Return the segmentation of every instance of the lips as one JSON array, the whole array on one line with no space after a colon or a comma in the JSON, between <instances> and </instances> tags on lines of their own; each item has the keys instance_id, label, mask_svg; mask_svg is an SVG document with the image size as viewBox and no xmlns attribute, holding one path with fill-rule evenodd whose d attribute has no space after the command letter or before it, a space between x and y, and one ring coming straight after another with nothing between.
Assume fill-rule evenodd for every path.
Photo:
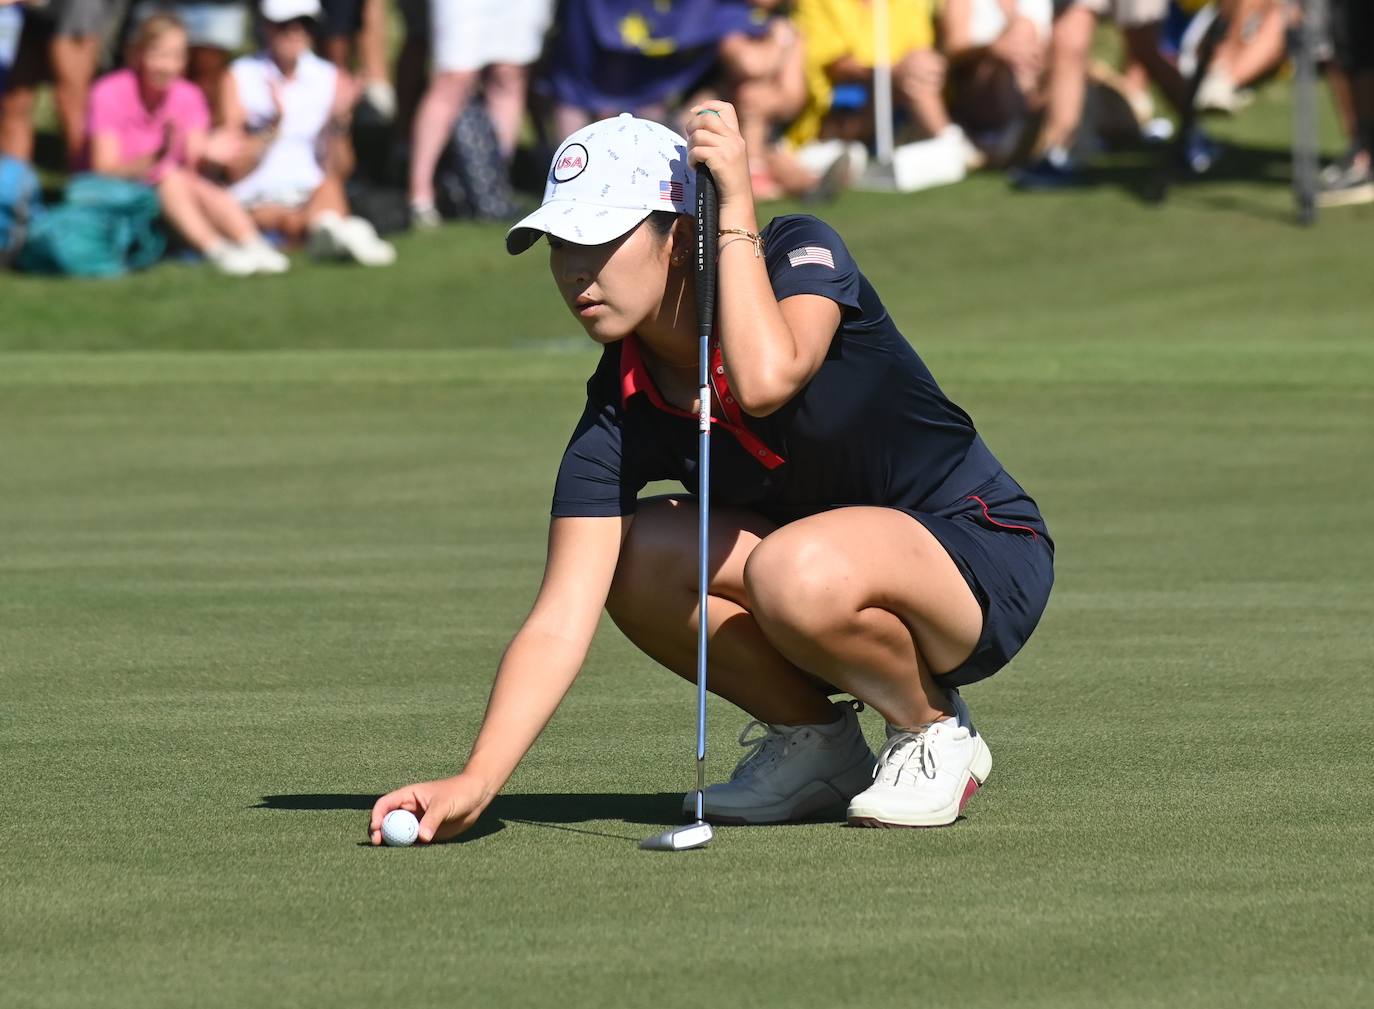
<instances>
[{"instance_id":1,"label":"lips","mask_svg":"<svg viewBox=\"0 0 1374 1009\"><path fill-rule=\"evenodd\" d=\"M601 307L602 303L588 298L578 298L574 304L574 311L580 316L585 316L593 313L597 308Z\"/></svg>"}]
</instances>

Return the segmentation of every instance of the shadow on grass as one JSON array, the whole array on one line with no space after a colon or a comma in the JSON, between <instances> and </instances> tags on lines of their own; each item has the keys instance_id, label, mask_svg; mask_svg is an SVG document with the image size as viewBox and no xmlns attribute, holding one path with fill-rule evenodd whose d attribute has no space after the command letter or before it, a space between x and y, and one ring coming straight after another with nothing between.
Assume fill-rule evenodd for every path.
<instances>
[{"instance_id":1,"label":"shadow on grass","mask_svg":"<svg viewBox=\"0 0 1374 1009\"><path fill-rule=\"evenodd\" d=\"M1147 204L1158 204L1179 193L1187 193L1191 202L1204 204L1216 209L1248 214L1269 220L1292 221L1293 215L1259 199L1247 200L1233 192L1216 192L1218 188L1243 183L1271 188L1292 188L1292 153L1287 147L1269 147L1227 141L1220 144L1220 156L1211 170L1202 176L1192 176L1180 170L1169 173L1164 170L1164 160L1167 156L1164 146L1125 149L1106 154L1097 162L1084 168L1081 188L1113 187L1125 191Z\"/></svg>"},{"instance_id":2,"label":"shadow on grass","mask_svg":"<svg viewBox=\"0 0 1374 1009\"><path fill-rule=\"evenodd\" d=\"M680 822L681 792L666 793L504 794L497 797L476 824L462 835L446 843L470 843L499 832L509 823L618 840L639 841L641 833L613 833L576 826L591 821L622 821L628 824L666 826ZM371 810L378 796L368 793L303 793L264 795L253 808L290 811Z\"/></svg>"}]
</instances>

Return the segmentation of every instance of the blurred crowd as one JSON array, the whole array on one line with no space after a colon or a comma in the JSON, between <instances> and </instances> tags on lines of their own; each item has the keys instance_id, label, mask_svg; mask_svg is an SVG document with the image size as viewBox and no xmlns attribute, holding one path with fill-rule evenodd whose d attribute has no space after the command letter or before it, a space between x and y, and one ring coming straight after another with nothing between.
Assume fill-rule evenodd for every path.
<instances>
[{"instance_id":1,"label":"blurred crowd","mask_svg":"<svg viewBox=\"0 0 1374 1009\"><path fill-rule=\"evenodd\" d=\"M178 248L233 276L288 270L290 250L381 267L396 259L385 234L408 227L431 228L454 216L506 219L518 211L517 189L538 193L548 157L563 137L592 120L627 110L680 128L684 108L708 96L737 105L758 198L826 199L872 170L875 153L897 190L956 183L975 170L1006 170L1017 188L1033 191L1075 186L1083 163L1108 144L1174 140L1183 171L1206 173L1219 154L1201 125L1207 116L1242 114L1256 85L1286 71L1287 42L1302 5L1289 0L678 0L124 0L0 0L0 154L12 163L34 162L36 95L50 85L62 145L45 155L47 169L98 175L149 188ZM1320 52L1350 150L1321 174L1320 204L1374 202L1374 5L1367 0L1308 0ZM1110 25L1119 43L1104 51L1100 26Z\"/></svg>"}]
</instances>

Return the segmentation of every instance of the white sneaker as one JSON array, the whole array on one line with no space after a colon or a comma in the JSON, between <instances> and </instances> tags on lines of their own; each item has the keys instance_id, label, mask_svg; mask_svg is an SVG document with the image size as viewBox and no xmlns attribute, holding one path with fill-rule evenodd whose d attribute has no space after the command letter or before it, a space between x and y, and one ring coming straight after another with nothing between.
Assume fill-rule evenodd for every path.
<instances>
[{"instance_id":1,"label":"white sneaker","mask_svg":"<svg viewBox=\"0 0 1374 1009\"><path fill-rule=\"evenodd\" d=\"M1194 106L1200 112L1212 112L1230 115L1235 113L1239 106L1236 86L1229 76L1222 72L1214 70L1205 76L1199 86L1195 97Z\"/></svg>"},{"instance_id":2,"label":"white sneaker","mask_svg":"<svg viewBox=\"0 0 1374 1009\"><path fill-rule=\"evenodd\" d=\"M315 259L341 259L347 256L342 237L343 217L332 211L325 211L310 222L307 246L309 254Z\"/></svg>"},{"instance_id":3,"label":"white sneaker","mask_svg":"<svg viewBox=\"0 0 1374 1009\"><path fill-rule=\"evenodd\" d=\"M918 731L904 731L888 726L888 740L879 757L872 786L853 798L846 814L852 826L881 827L932 827L953 824L970 797L988 777L992 763L989 748L967 719L967 709L955 695L960 714L923 727Z\"/></svg>"},{"instance_id":4,"label":"white sneaker","mask_svg":"<svg viewBox=\"0 0 1374 1009\"><path fill-rule=\"evenodd\" d=\"M259 237L242 245L241 248L247 251L254 257L257 268L257 272L269 274L279 274L287 272L290 267L290 259Z\"/></svg>"},{"instance_id":5,"label":"white sneaker","mask_svg":"<svg viewBox=\"0 0 1374 1009\"><path fill-rule=\"evenodd\" d=\"M428 203L412 203L410 207L410 218L412 227L417 230L435 230L444 224L443 218L433 203Z\"/></svg>"},{"instance_id":6,"label":"white sneaker","mask_svg":"<svg viewBox=\"0 0 1374 1009\"><path fill-rule=\"evenodd\" d=\"M397 255L394 247L380 237L371 223L362 217L351 216L344 219L340 228L342 244L346 255L361 265L374 267L381 266L388 266L394 263Z\"/></svg>"},{"instance_id":7,"label":"white sneaker","mask_svg":"<svg viewBox=\"0 0 1374 1009\"><path fill-rule=\"evenodd\" d=\"M204 251L204 256L219 273L229 276L244 277L257 273L259 269L257 257L247 248L222 242Z\"/></svg>"},{"instance_id":8,"label":"white sneaker","mask_svg":"<svg viewBox=\"0 0 1374 1009\"><path fill-rule=\"evenodd\" d=\"M308 245L311 255L320 259L349 259L366 266L385 266L393 264L397 253L392 245L380 238L371 224L363 218L351 216L344 219L335 213L325 212L312 222Z\"/></svg>"},{"instance_id":9,"label":"white sneaker","mask_svg":"<svg viewBox=\"0 0 1374 1009\"><path fill-rule=\"evenodd\" d=\"M740 735L740 744L752 748L738 763L729 782L709 786L704 793L705 818L713 823L740 824L780 823L803 819L825 809L841 805L871 782L875 759L863 736L855 711L863 706L858 702L842 702L835 704L841 716L838 722L822 725L784 726L752 721ZM695 792L684 796L683 814L695 816ZM763 729L763 735L749 736L756 727Z\"/></svg>"}]
</instances>

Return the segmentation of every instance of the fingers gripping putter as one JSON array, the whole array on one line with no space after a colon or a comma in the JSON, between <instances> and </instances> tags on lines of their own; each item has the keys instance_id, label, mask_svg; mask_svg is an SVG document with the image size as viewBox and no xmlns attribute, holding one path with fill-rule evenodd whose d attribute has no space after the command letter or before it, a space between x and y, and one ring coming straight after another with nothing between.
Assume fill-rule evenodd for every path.
<instances>
[{"instance_id":1,"label":"fingers gripping putter","mask_svg":"<svg viewBox=\"0 0 1374 1009\"><path fill-rule=\"evenodd\" d=\"M704 820L708 621L707 613L709 572L708 560L710 487L710 436L712 389L709 372L711 339L714 327L717 281L718 196L716 186L708 168L703 164L697 170L695 285L699 338L699 352L698 553L699 624L697 650L697 720L695 822L674 828L642 841L640 847L649 850L686 850L705 846L713 837L712 827Z\"/></svg>"}]
</instances>

